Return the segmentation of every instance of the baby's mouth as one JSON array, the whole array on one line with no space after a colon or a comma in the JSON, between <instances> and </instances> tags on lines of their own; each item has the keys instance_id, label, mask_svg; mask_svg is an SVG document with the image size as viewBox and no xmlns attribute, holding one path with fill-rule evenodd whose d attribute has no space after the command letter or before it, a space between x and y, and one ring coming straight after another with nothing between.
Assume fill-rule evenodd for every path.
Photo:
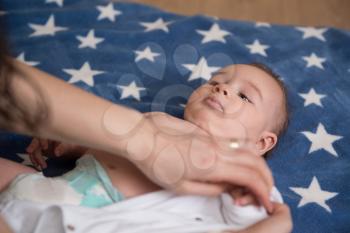
<instances>
[{"instance_id":1,"label":"baby's mouth","mask_svg":"<svg viewBox=\"0 0 350 233\"><path fill-rule=\"evenodd\" d=\"M209 96L205 98L204 101L208 106L217 110L221 112L224 112L224 109L222 105L218 99L212 96Z\"/></svg>"}]
</instances>

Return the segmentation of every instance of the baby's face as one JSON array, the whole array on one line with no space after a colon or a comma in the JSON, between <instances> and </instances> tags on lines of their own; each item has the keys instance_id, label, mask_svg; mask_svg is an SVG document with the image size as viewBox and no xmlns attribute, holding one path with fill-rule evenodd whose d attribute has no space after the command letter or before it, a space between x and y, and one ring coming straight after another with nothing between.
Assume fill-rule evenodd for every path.
<instances>
[{"instance_id":1,"label":"baby's face","mask_svg":"<svg viewBox=\"0 0 350 233\"><path fill-rule=\"evenodd\" d=\"M190 97L186 106L184 118L198 126L214 136L220 138L242 140L256 143L267 135L274 135L276 140L276 136L271 130L276 120L276 114L280 113L283 100L283 92L274 78L264 71L256 67L249 65L231 65L222 69L218 72L205 84L199 87Z\"/></svg>"}]
</instances>

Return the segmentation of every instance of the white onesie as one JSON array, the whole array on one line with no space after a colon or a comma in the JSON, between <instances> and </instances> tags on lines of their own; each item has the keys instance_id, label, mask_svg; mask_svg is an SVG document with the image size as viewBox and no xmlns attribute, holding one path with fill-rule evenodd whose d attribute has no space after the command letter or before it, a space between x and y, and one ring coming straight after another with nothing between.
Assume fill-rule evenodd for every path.
<instances>
[{"instance_id":1,"label":"white onesie","mask_svg":"<svg viewBox=\"0 0 350 233\"><path fill-rule=\"evenodd\" d=\"M262 207L248 206L242 207L233 204L233 200L231 196L227 194L222 194L217 197L191 196L182 196L176 195L168 191L162 190L163 191L154 192L128 199L122 201L111 205L96 209L81 206L67 205L56 205L42 204L26 201L13 200L0 204L0 209L1 213L14 231L20 233L62 233L66 232L83 233L94 233L98 232L109 233L142 233L146 232L159 233L201 233L216 232L226 230L238 230L249 226L261 220L267 216L265 209ZM271 200L282 203L282 198L275 187L271 194Z\"/></svg>"}]
</instances>

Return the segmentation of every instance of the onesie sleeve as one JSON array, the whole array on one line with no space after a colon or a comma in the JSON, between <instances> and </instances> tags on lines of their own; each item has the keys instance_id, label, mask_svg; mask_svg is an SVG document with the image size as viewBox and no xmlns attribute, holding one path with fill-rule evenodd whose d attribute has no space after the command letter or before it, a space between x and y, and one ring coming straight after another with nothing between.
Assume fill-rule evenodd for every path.
<instances>
[{"instance_id":1,"label":"onesie sleeve","mask_svg":"<svg viewBox=\"0 0 350 233\"><path fill-rule=\"evenodd\" d=\"M234 200L231 195L226 193L222 193L220 197L222 206L221 209L223 217L226 223L232 226L232 230L239 230L244 229L258 222L267 217L266 209L262 206L258 207L254 205L240 206L234 204ZM275 186L271 191L270 200L279 203L283 203L282 197L280 193Z\"/></svg>"}]
</instances>

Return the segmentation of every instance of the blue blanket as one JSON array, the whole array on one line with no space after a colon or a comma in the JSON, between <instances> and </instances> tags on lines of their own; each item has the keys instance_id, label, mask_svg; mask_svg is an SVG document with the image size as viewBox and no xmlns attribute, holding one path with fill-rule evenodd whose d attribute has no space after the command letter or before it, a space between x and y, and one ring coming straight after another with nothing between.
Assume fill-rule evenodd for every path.
<instances>
[{"instance_id":1,"label":"blue blanket","mask_svg":"<svg viewBox=\"0 0 350 233\"><path fill-rule=\"evenodd\" d=\"M291 207L295 233L315 232L320 233L345 233L350 232L350 80L350 32L333 28L320 28L287 26L219 19L202 15L187 17L173 14L143 5L124 3L110 4L106 1L48 0L4 0L0 14L6 21L13 56L85 90L110 100L143 111L164 111L182 118L184 104L191 91L209 78L215 69L233 63L243 63L260 62L268 65L281 76L288 89L291 125L268 162L273 171L277 186L282 193L285 201ZM24 151L31 138L3 132L0 136L0 155L28 165L28 158ZM48 175L55 175L67 169L67 165L59 166L56 160L49 159Z\"/></svg>"}]
</instances>

